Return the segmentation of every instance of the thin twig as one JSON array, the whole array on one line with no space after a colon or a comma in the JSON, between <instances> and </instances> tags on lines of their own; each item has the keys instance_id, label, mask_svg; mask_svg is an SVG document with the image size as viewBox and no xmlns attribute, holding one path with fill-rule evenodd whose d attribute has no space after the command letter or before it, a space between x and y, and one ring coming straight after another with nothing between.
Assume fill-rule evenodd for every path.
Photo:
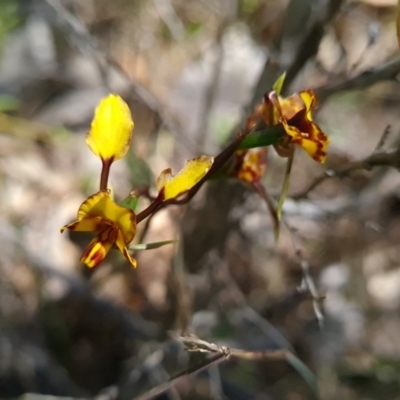
<instances>
[{"instance_id":1,"label":"thin twig","mask_svg":"<svg viewBox=\"0 0 400 400\"><path fill-rule=\"evenodd\" d=\"M194 335L190 335L186 336L174 336L178 341L182 342L189 352L205 352L221 354L227 358L232 357L249 360L274 360L272 361L281 360L286 360L289 351L284 349L261 351L250 351L239 349L234 349L224 346L219 346L201 339Z\"/></svg>"},{"instance_id":2,"label":"thin twig","mask_svg":"<svg viewBox=\"0 0 400 400\"><path fill-rule=\"evenodd\" d=\"M362 160L349 163L346 167L336 171L332 170L326 170L323 174L319 176L302 191L290 197L295 200L299 200L306 199L310 193L312 191L326 180L334 177L340 179L349 176L349 174L355 171L362 170L368 171L377 167L385 167L400 168L400 147L386 151L376 151L369 156ZM383 134L386 135L386 128ZM377 148L382 145L378 144Z\"/></svg>"},{"instance_id":3,"label":"thin twig","mask_svg":"<svg viewBox=\"0 0 400 400\"><path fill-rule=\"evenodd\" d=\"M373 153L375 153L381 150L384 146L391 132L391 126L389 125L387 125L382 133L380 138L375 148Z\"/></svg>"},{"instance_id":4,"label":"thin twig","mask_svg":"<svg viewBox=\"0 0 400 400\"><path fill-rule=\"evenodd\" d=\"M366 88L380 81L387 80L393 80L400 72L400 58L397 58L386 63L387 64L380 65L363 72L356 76L344 81L327 85L314 89L317 95L320 103L324 102L330 96L337 93L356 89L359 90Z\"/></svg>"},{"instance_id":5,"label":"thin twig","mask_svg":"<svg viewBox=\"0 0 400 400\"><path fill-rule=\"evenodd\" d=\"M313 390L316 395L318 392L318 388L315 376L303 362L299 359L290 351L286 349L259 351L250 351L239 349L234 349L224 346L219 346L201 339L194 335L184 336L173 335L177 340L183 343L187 350L193 352L200 352L213 353L219 355L225 359L231 358L235 358L243 360L286 361L303 377Z\"/></svg>"},{"instance_id":6,"label":"thin twig","mask_svg":"<svg viewBox=\"0 0 400 400\"><path fill-rule=\"evenodd\" d=\"M168 381L161 384L155 387L143 394L135 397L133 400L149 400L154 398L160 394L170 389L172 386L185 379L199 373L209 367L225 360L227 356L221 353L217 353L211 357L204 360L198 363L172 378Z\"/></svg>"},{"instance_id":7,"label":"thin twig","mask_svg":"<svg viewBox=\"0 0 400 400\"><path fill-rule=\"evenodd\" d=\"M232 293L232 297L238 306L242 308L244 317L255 325L277 345L282 348L293 350L291 344L286 339L281 332L249 305L243 293L230 273L227 265L223 261L218 259L214 256L212 256L210 261L218 268L219 273L223 273L223 281L225 285Z\"/></svg>"},{"instance_id":8,"label":"thin twig","mask_svg":"<svg viewBox=\"0 0 400 400\"><path fill-rule=\"evenodd\" d=\"M146 220L145 224L143 228L140 232L137 238L135 238L135 242L138 243L143 243L144 240L146 236L149 231L151 222L153 218L156 214L159 209L157 210L151 214L149 216Z\"/></svg>"},{"instance_id":9,"label":"thin twig","mask_svg":"<svg viewBox=\"0 0 400 400\"><path fill-rule=\"evenodd\" d=\"M313 279L310 273L309 267L309 263L303 256L301 247L298 242L298 236L293 228L283 216L281 220L288 230L290 235L297 259L298 258L301 267L303 276L303 284L305 288L311 295L313 300L313 304L314 312L316 316L320 328L323 328L324 322L324 316L322 312L321 306L321 302L324 298L319 294Z\"/></svg>"},{"instance_id":10,"label":"thin twig","mask_svg":"<svg viewBox=\"0 0 400 400\"><path fill-rule=\"evenodd\" d=\"M307 62L310 59L316 55L325 32L326 28L333 19L339 10L344 0L331 0L327 3L325 12L323 17L318 19L310 29L303 39L301 44L299 46L293 61L287 70L283 88L284 93Z\"/></svg>"},{"instance_id":11,"label":"thin twig","mask_svg":"<svg viewBox=\"0 0 400 400\"><path fill-rule=\"evenodd\" d=\"M279 237L280 223L277 210L277 207L274 200L273 199L269 194L266 188L261 184L262 183L258 181L251 184L254 189L260 196L264 201L266 204L273 223L274 231L274 235L276 239Z\"/></svg>"},{"instance_id":12,"label":"thin twig","mask_svg":"<svg viewBox=\"0 0 400 400\"><path fill-rule=\"evenodd\" d=\"M153 375L153 381L155 384L159 384L164 380L169 378L169 376L167 372L161 364L156 364L149 372L149 376L152 377ZM175 385L172 385L168 390L166 393L167 397L168 397L172 400L181 400L181 397Z\"/></svg>"},{"instance_id":13,"label":"thin twig","mask_svg":"<svg viewBox=\"0 0 400 400\"><path fill-rule=\"evenodd\" d=\"M176 41L180 41L184 38L185 34L185 26L179 18L169 0L153 0L156 8L159 14L167 26L172 35Z\"/></svg>"},{"instance_id":14,"label":"thin twig","mask_svg":"<svg viewBox=\"0 0 400 400\"><path fill-rule=\"evenodd\" d=\"M240 133L237 138L220 153L215 157L212 166L199 182L194 185L182 198L174 199L163 201L161 194L145 209L136 215L136 222L139 223L153 213L162 208L172 204L179 205L185 204L189 202L201 188L203 184L218 172L230 159L237 150L243 141L250 133L258 128L257 126L247 129L246 129L244 133Z\"/></svg>"}]
</instances>

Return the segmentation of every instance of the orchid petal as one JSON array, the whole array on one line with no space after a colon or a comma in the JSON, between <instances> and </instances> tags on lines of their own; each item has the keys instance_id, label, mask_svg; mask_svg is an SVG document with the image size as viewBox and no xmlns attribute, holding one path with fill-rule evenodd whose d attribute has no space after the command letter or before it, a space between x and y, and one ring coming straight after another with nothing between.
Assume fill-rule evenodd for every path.
<instances>
[{"instance_id":1,"label":"orchid petal","mask_svg":"<svg viewBox=\"0 0 400 400\"><path fill-rule=\"evenodd\" d=\"M81 257L80 261L86 265L90 268L94 268L100 264L104 259L114 244L117 237L117 231L111 227L107 227L94 238L84 252Z\"/></svg>"},{"instance_id":2,"label":"orchid petal","mask_svg":"<svg viewBox=\"0 0 400 400\"><path fill-rule=\"evenodd\" d=\"M74 231L86 232L90 232L98 230L101 222L101 218L99 217L90 217L86 218L82 218L82 219L69 224L62 227L61 229L61 233L65 231L67 229Z\"/></svg>"},{"instance_id":3,"label":"orchid petal","mask_svg":"<svg viewBox=\"0 0 400 400\"><path fill-rule=\"evenodd\" d=\"M129 253L125 243L124 240L124 238L121 232L119 232L117 238L116 243L115 243L118 248L123 254L133 267L136 268L137 264L136 259L132 257Z\"/></svg>"},{"instance_id":4,"label":"orchid petal","mask_svg":"<svg viewBox=\"0 0 400 400\"><path fill-rule=\"evenodd\" d=\"M214 158L206 156L201 156L199 157L188 161L182 170L173 176L170 169L167 169L162 172L157 180L157 184L164 201L174 199L187 192L199 182L207 173L213 164Z\"/></svg>"},{"instance_id":5,"label":"orchid petal","mask_svg":"<svg viewBox=\"0 0 400 400\"><path fill-rule=\"evenodd\" d=\"M91 125L91 128L86 138L86 143L93 153L104 161L109 160L117 160L125 156L129 148L132 136L132 132L134 125L129 108L122 98L114 94L110 94L109 96L101 100L95 111L95 115Z\"/></svg>"}]
</instances>

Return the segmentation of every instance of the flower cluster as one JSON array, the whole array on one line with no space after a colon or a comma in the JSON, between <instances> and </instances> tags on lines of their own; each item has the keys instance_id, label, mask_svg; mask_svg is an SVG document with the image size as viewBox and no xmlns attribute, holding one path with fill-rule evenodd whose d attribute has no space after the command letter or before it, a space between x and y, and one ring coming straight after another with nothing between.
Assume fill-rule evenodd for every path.
<instances>
[{"instance_id":1,"label":"flower cluster","mask_svg":"<svg viewBox=\"0 0 400 400\"><path fill-rule=\"evenodd\" d=\"M125 156L129 149L134 125L128 105L119 96L112 94L100 101L96 110L86 142L91 151L102 161L102 167L99 191L86 199L78 209L77 220L61 228L61 232L66 230L88 232L96 232L97 234L82 255L80 261L90 268L94 268L102 262L113 247L117 247L134 268L136 265L136 261L129 252L129 245L135 237L137 222L143 219L143 213L137 216L132 209L116 204L108 187L108 180L111 164ZM163 171L157 180L158 196L148 208L146 215L157 210L165 203L179 198L193 188L209 171L214 161L214 157L202 156L187 162L184 168L174 176L170 168Z\"/></svg>"},{"instance_id":2,"label":"flower cluster","mask_svg":"<svg viewBox=\"0 0 400 400\"><path fill-rule=\"evenodd\" d=\"M256 131L260 133L259 129L266 131L259 137L261 145L272 144L279 156L288 158L284 180L280 196L276 205L275 203L261 183L261 179L267 168L267 153L264 147L245 149L236 152L230 175L251 186L266 202L274 224L275 238L279 238L279 226L283 205L289 186L290 173L295 149L295 145L302 147L312 159L320 163L325 163L329 139L312 119L312 111L318 102L315 92L311 90L304 90L285 98L281 97L280 93L286 76L282 75L277 81L271 90L265 94L262 102L258 104L255 111L248 119L246 130L251 131ZM268 143L268 128L279 127L283 128L281 134L274 138Z\"/></svg>"},{"instance_id":3,"label":"flower cluster","mask_svg":"<svg viewBox=\"0 0 400 400\"><path fill-rule=\"evenodd\" d=\"M100 183L100 191L84 201L79 208L76 221L61 228L61 232L67 229L74 231L97 232L97 236L93 239L81 257L81 262L90 268L98 266L104 259L112 247L116 245L132 266L136 267L136 260L130 256L127 246L134 238L136 231L136 215L132 210L120 206L115 203L107 186L110 168L112 163L126 155L130 144L134 125L129 108L125 102L118 96L112 94L101 101L96 110L89 133L86 138L86 143L93 153L102 160L102 169Z\"/></svg>"},{"instance_id":4,"label":"flower cluster","mask_svg":"<svg viewBox=\"0 0 400 400\"><path fill-rule=\"evenodd\" d=\"M309 89L285 98L280 97L284 76L282 76L257 107L255 113L249 117L245 132L240 134L230 145L214 158L204 155L188 161L181 171L174 175L170 168L162 171L157 180L157 196L146 195L151 201L147 208L136 214L137 197L132 204L128 201L132 195L137 196L148 193L149 187L144 192L132 191L130 196L120 205L115 202L108 186L108 181L111 165L126 155L130 146L134 125L128 105L118 95L112 94L101 100L96 110L86 141L89 148L102 162L99 191L86 199L78 209L77 220L65 226L60 230L95 232L96 235L82 255L81 262L90 268L94 268L102 262L113 247L117 247L132 266L136 268L136 261L129 251L137 249L160 247L161 243L131 245L135 237L137 224L161 208L169 204L177 204L189 201L205 181L211 178L218 172L218 176L227 177L232 176L250 185L265 199L274 221L276 238L278 237L280 214L288 186L290 169L294 153L294 145L300 145L312 159L321 163L325 162L329 139L312 120L312 111L317 102L315 93ZM273 145L279 155L288 158L287 172L277 208L260 181L267 167L267 145ZM279 135L270 137L272 130L280 127Z\"/></svg>"},{"instance_id":5,"label":"flower cluster","mask_svg":"<svg viewBox=\"0 0 400 400\"><path fill-rule=\"evenodd\" d=\"M279 137L273 145L277 153L282 157L292 157L294 153L294 144L303 148L311 158L320 163L324 163L326 160L327 148L329 144L329 139L312 118L312 110L317 106L317 97L315 92L311 90L304 90L285 98L280 96L281 89L286 75L282 75L275 84L272 90L266 93L263 100L256 108L255 113L248 118L247 130L255 129L261 122L267 127L272 127L281 124L284 130L284 134ZM245 172L251 169L258 172L250 174L258 181L260 177L266 170L265 151L251 149L237 152L237 166L235 169L235 176L242 181L249 182L250 175Z\"/></svg>"},{"instance_id":6,"label":"flower cluster","mask_svg":"<svg viewBox=\"0 0 400 400\"><path fill-rule=\"evenodd\" d=\"M267 168L267 149L263 147L262 148L258 148L246 150L241 150L237 151L236 156L236 164L234 172L234 176L238 179L244 182L251 183L259 182L265 172Z\"/></svg>"},{"instance_id":7,"label":"flower cluster","mask_svg":"<svg viewBox=\"0 0 400 400\"><path fill-rule=\"evenodd\" d=\"M281 123L283 126L287 135L281 139L280 143L275 145L278 154L292 154L291 144L296 144L302 147L312 159L320 163L325 163L326 157L327 147L329 143L329 139L322 131L318 125L313 122L312 115L312 111L317 103L316 93L311 90L305 90L286 98L281 98L277 93L273 91L267 94L265 98L265 108L273 108L272 119L273 124Z\"/></svg>"}]
</instances>

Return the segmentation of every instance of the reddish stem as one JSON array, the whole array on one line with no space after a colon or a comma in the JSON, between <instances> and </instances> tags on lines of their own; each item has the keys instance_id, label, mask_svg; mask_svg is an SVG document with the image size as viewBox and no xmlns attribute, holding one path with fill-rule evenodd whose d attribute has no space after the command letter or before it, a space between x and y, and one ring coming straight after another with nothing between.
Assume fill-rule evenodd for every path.
<instances>
[{"instance_id":1,"label":"reddish stem","mask_svg":"<svg viewBox=\"0 0 400 400\"><path fill-rule=\"evenodd\" d=\"M100 191L106 191L108 187L108 181L110 169L113 159L111 158L112 159L103 160L102 158L102 168L100 182Z\"/></svg>"},{"instance_id":2,"label":"reddish stem","mask_svg":"<svg viewBox=\"0 0 400 400\"><path fill-rule=\"evenodd\" d=\"M137 224L146 218L151 214L155 212L162 204L162 197L158 196L149 206L138 214L137 213L136 219Z\"/></svg>"}]
</instances>

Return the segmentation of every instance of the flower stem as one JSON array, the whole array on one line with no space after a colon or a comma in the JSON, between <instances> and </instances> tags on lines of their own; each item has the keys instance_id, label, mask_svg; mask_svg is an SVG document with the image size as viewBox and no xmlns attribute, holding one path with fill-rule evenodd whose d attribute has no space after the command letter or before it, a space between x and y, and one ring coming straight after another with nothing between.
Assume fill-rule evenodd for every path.
<instances>
[{"instance_id":1,"label":"flower stem","mask_svg":"<svg viewBox=\"0 0 400 400\"><path fill-rule=\"evenodd\" d=\"M157 197L149 206L138 214L137 213L136 219L137 224L146 218L151 214L155 212L162 204L162 199L161 197Z\"/></svg>"},{"instance_id":2,"label":"flower stem","mask_svg":"<svg viewBox=\"0 0 400 400\"><path fill-rule=\"evenodd\" d=\"M108 186L108 181L110 169L113 159L109 159L105 160L102 159L102 168L100 182L100 191L106 191Z\"/></svg>"},{"instance_id":3,"label":"flower stem","mask_svg":"<svg viewBox=\"0 0 400 400\"><path fill-rule=\"evenodd\" d=\"M293 162L294 155L294 151L288 158L285 171L284 180L281 191L280 196L278 200L277 213L278 219L281 220L282 214L282 210L284 202L286 198L289 187L290 179L290 175Z\"/></svg>"}]
</instances>

